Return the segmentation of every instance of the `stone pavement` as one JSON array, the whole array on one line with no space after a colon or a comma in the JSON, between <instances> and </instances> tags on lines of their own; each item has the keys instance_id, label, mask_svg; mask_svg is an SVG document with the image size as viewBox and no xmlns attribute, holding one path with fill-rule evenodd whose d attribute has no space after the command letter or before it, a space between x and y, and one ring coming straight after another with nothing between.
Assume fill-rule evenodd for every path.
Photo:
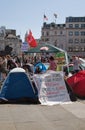
<instances>
[{"instance_id":1,"label":"stone pavement","mask_svg":"<svg viewBox=\"0 0 85 130\"><path fill-rule=\"evenodd\" d=\"M0 104L0 130L85 130L85 102L83 101L78 101L68 104L59 104L52 106L43 106L40 104L36 105L30 104L32 105L26 104Z\"/></svg>"}]
</instances>

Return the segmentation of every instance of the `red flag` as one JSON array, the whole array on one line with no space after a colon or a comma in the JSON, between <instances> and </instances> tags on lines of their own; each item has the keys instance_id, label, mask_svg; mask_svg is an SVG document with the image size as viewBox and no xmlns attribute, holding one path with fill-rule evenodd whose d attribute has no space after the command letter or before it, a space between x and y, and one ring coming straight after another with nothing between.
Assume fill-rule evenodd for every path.
<instances>
[{"instance_id":1,"label":"red flag","mask_svg":"<svg viewBox=\"0 0 85 130\"><path fill-rule=\"evenodd\" d=\"M30 29L28 36L27 37L27 41L31 48L32 47L36 47L38 45L35 39L32 34L31 30Z\"/></svg>"}]
</instances>

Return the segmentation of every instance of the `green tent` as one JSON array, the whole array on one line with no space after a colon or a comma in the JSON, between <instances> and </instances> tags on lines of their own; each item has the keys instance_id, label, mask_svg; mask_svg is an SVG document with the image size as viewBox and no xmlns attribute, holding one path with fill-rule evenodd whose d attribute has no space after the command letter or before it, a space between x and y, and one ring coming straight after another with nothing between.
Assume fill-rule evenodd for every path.
<instances>
[{"instance_id":1,"label":"green tent","mask_svg":"<svg viewBox=\"0 0 85 130\"><path fill-rule=\"evenodd\" d=\"M53 53L57 54L61 55L62 52L65 56L65 65L66 63L68 67L68 59L67 52L62 49L59 48L51 44L45 43L43 43L34 48L30 48L26 53ZM60 53L61 54L59 54L59 53ZM69 71L69 70L68 69L68 71Z\"/></svg>"},{"instance_id":2,"label":"green tent","mask_svg":"<svg viewBox=\"0 0 85 130\"><path fill-rule=\"evenodd\" d=\"M65 52L65 51L50 44L44 43L41 44L34 48L30 48L27 53L40 53L44 52L49 53L54 53L61 52Z\"/></svg>"}]
</instances>

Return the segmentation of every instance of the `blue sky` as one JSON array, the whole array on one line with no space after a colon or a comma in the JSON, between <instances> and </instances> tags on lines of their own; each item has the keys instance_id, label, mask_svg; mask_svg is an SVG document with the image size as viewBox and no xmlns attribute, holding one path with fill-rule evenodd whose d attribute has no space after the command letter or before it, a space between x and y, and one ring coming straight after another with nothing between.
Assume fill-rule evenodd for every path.
<instances>
[{"instance_id":1,"label":"blue sky","mask_svg":"<svg viewBox=\"0 0 85 130\"><path fill-rule=\"evenodd\" d=\"M57 16L56 23L65 23L65 18L69 16L85 16L85 0L0 0L0 26L4 26L8 29L16 29L16 31L17 35L21 35L22 40L24 40L24 36L27 30L28 32L30 28L32 32L34 37L36 38L40 38L41 34L41 28L43 25L43 18L44 12L48 18L47 24L48 23L54 22L54 15L52 14L56 13L58 17Z\"/></svg>"}]
</instances>

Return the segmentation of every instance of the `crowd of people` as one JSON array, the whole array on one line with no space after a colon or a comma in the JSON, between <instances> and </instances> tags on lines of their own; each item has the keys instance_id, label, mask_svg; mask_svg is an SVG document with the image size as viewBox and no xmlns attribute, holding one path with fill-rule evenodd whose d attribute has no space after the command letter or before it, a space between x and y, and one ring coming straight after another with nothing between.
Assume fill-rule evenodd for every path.
<instances>
[{"instance_id":1,"label":"crowd of people","mask_svg":"<svg viewBox=\"0 0 85 130\"><path fill-rule=\"evenodd\" d=\"M56 64L55 60L53 56L47 57L45 57L41 56L43 57L37 56L38 57L29 56L23 57L22 55L22 58L17 56L13 56L15 57L8 55L4 56L0 56L0 81L3 81L6 77L10 70L14 69L12 68L20 67L24 67L22 66L28 63L33 64L33 65L39 62L45 63L46 62L50 63L49 64L49 69L54 70L55 71L57 67L57 62Z\"/></svg>"},{"instance_id":2,"label":"crowd of people","mask_svg":"<svg viewBox=\"0 0 85 130\"><path fill-rule=\"evenodd\" d=\"M7 56L0 56L0 81L3 81L11 69L15 68L16 67L20 66L20 62L17 57L14 57L14 58L9 55L5 55Z\"/></svg>"},{"instance_id":3,"label":"crowd of people","mask_svg":"<svg viewBox=\"0 0 85 130\"><path fill-rule=\"evenodd\" d=\"M29 63L34 65L35 64L39 62L45 63L45 62L49 63L49 68L47 69L55 71L57 70L57 66L58 64L54 57L55 56L50 55L52 56L42 57L44 56L37 56L36 57L34 56L35 57L31 56L22 57L22 58L17 56L11 57L13 56L7 55L5 56L0 56L0 81L3 81L6 77L10 70L12 70L12 69L17 67L21 67L26 64ZM73 56L71 60L70 58L69 66L71 64L73 64L73 68L72 68L73 70L72 71L73 73L77 73L80 69L79 67L80 63L79 58L75 56ZM37 71L39 72L39 67ZM66 70L65 71L66 73Z\"/></svg>"}]
</instances>

